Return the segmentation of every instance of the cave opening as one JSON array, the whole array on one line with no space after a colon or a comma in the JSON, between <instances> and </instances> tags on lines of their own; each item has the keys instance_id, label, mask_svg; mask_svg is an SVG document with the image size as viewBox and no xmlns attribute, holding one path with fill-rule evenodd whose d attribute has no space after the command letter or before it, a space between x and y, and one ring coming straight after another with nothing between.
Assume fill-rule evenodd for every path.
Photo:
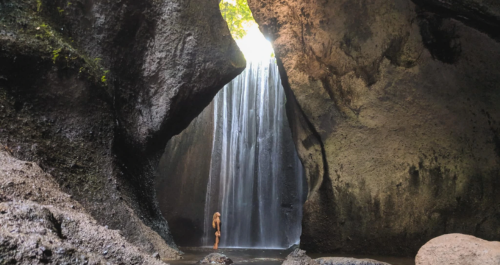
<instances>
[{"instance_id":1,"label":"cave opening","mask_svg":"<svg viewBox=\"0 0 500 265\"><path fill-rule=\"evenodd\" d=\"M172 138L168 143L159 165L156 187L160 208L169 225L175 242L182 247L211 247L215 240L212 218L214 212L221 212L222 229L220 248L285 249L299 243L301 232L302 207L307 195L307 185L304 170L294 145L285 110L286 99L272 47L262 34L252 17L245 0L220 1L221 14L226 20L232 35L247 60L247 66L244 72L227 84L215 97L208 107L180 134Z\"/></svg>"}]
</instances>

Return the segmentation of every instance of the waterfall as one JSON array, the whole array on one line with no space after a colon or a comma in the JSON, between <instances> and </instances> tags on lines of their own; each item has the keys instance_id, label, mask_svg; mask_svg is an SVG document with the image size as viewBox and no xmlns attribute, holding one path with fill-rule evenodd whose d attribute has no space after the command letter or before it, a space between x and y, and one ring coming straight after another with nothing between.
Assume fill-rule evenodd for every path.
<instances>
[{"instance_id":1,"label":"waterfall","mask_svg":"<svg viewBox=\"0 0 500 265\"><path fill-rule=\"evenodd\" d=\"M213 244L214 230L211 225L213 212L221 212L221 236L220 247L263 248L286 248L298 242L301 234L302 205L304 201L305 180L303 168L294 147L285 111L286 100L275 60L250 63L245 71L222 89L214 98L214 128L209 180L206 194L204 218L204 244L208 246Z\"/></svg>"}]
</instances>

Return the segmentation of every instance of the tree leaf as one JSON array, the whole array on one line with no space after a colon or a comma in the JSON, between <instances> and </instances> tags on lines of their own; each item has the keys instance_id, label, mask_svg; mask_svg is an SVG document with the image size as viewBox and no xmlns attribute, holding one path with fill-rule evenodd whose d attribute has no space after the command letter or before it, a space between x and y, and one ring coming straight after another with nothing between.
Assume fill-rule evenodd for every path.
<instances>
[{"instance_id":1,"label":"tree leaf","mask_svg":"<svg viewBox=\"0 0 500 265\"><path fill-rule=\"evenodd\" d=\"M239 39L243 38L246 34L245 23L252 21L254 21L251 11L248 5L247 0L222 0L219 5L223 18L225 19L228 25L230 31L234 39Z\"/></svg>"}]
</instances>

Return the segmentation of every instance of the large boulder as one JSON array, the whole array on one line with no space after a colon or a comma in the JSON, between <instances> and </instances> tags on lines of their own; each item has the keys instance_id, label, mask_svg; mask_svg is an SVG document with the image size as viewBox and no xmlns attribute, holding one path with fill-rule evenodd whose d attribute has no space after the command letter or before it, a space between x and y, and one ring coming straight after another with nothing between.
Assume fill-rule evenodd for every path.
<instances>
[{"instance_id":1,"label":"large boulder","mask_svg":"<svg viewBox=\"0 0 500 265\"><path fill-rule=\"evenodd\" d=\"M460 234L448 234L432 239L423 246L419 250L415 260L417 265L496 265L500 264L500 242L493 242L484 240L473 236Z\"/></svg>"},{"instance_id":2,"label":"large boulder","mask_svg":"<svg viewBox=\"0 0 500 265\"><path fill-rule=\"evenodd\" d=\"M498 36L500 25L499 1L377 0L372 1L352 0L249 0L249 5L262 32L272 41L287 96L287 112L298 151L305 168L309 187L308 199L304 205L303 230L301 245L303 249L325 252L334 251L405 255L414 255L425 242L444 233L457 232L473 234L489 240L500 239L500 149L500 44Z\"/></svg>"},{"instance_id":3,"label":"large boulder","mask_svg":"<svg viewBox=\"0 0 500 265\"><path fill-rule=\"evenodd\" d=\"M102 0L2 0L0 4L0 143L16 157L35 162L54 177L62 189L73 196L101 224L121 231L125 238L150 254L158 252L162 258L169 258L169 247L176 248L165 220L159 211L153 185L153 177L166 142L173 135L180 132L211 100L218 90L244 69L245 61L220 14L217 0L175 1L137 0L112 1ZM152 228L151 232L143 232L142 225Z\"/></svg>"}]
</instances>

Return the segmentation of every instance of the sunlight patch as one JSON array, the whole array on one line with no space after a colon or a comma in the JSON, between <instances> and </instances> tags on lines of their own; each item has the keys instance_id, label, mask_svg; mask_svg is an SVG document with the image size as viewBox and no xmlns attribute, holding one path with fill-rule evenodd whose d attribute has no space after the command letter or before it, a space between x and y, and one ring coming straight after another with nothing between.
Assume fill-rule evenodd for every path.
<instances>
[{"instance_id":1,"label":"sunlight patch","mask_svg":"<svg viewBox=\"0 0 500 265\"><path fill-rule=\"evenodd\" d=\"M274 56L274 52L271 44L263 35L260 31L257 24L254 19L249 8L246 0L222 0L219 5L223 17L227 23L232 36L236 41L240 49L244 55L247 61L259 61L266 60Z\"/></svg>"}]
</instances>

